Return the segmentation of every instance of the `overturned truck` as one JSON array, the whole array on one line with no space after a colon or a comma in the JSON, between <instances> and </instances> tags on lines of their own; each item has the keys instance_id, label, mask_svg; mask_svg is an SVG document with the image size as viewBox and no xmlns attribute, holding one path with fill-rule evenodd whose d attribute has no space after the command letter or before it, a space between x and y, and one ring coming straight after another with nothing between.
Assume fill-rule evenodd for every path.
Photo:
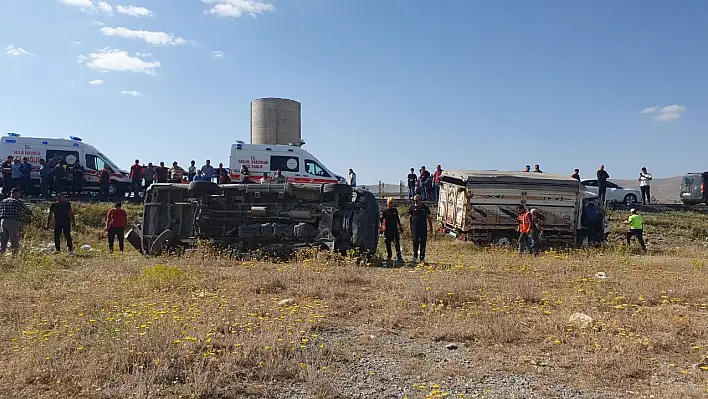
<instances>
[{"instance_id":1,"label":"overturned truck","mask_svg":"<svg viewBox=\"0 0 708 399\"><path fill-rule=\"evenodd\" d=\"M352 250L360 251L369 255L375 253L378 242L378 230L379 208L376 198L369 192L341 184L237 184L219 185L209 182L200 181L187 184L154 184L148 188L145 198L142 224L127 234L128 241L138 250L149 255L157 255L171 250L194 247L199 241L209 241L212 246L240 252L260 251L278 253L288 252L299 248L320 247L343 253Z\"/></svg>"}]
</instances>

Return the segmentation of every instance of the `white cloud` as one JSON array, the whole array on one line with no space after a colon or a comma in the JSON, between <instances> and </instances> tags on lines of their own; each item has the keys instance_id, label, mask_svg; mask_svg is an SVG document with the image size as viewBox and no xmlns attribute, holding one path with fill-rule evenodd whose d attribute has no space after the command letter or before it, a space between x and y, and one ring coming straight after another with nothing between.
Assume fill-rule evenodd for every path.
<instances>
[{"instance_id":1,"label":"white cloud","mask_svg":"<svg viewBox=\"0 0 708 399\"><path fill-rule=\"evenodd\" d=\"M154 55L151 53L142 53L138 52L137 54L136 52L136 56L141 57L151 57Z\"/></svg>"},{"instance_id":2,"label":"white cloud","mask_svg":"<svg viewBox=\"0 0 708 399\"><path fill-rule=\"evenodd\" d=\"M82 55L78 57L78 63L85 63L87 67L104 71L113 71L143 73L150 75L154 75L156 69L161 66L159 61L145 61L137 57L130 56L127 51L107 48L105 48L92 53L87 56Z\"/></svg>"},{"instance_id":3,"label":"white cloud","mask_svg":"<svg viewBox=\"0 0 708 399\"><path fill-rule=\"evenodd\" d=\"M671 105L665 106L655 106L646 108L640 111L641 114L653 114L652 120L653 119L658 122L667 122L679 119L684 112L686 111L687 107L675 104Z\"/></svg>"},{"instance_id":4,"label":"white cloud","mask_svg":"<svg viewBox=\"0 0 708 399\"><path fill-rule=\"evenodd\" d=\"M258 14L262 14L266 12L271 12L275 11L275 5L259 0L202 0L203 3L210 4L215 4L211 9L205 10L205 14L210 14L218 17L231 18L237 18L246 13L254 17Z\"/></svg>"},{"instance_id":5,"label":"white cloud","mask_svg":"<svg viewBox=\"0 0 708 399\"><path fill-rule=\"evenodd\" d=\"M113 10L111 5L106 2L102 1L99 1L98 6L98 12L108 15L113 15Z\"/></svg>"},{"instance_id":6,"label":"white cloud","mask_svg":"<svg viewBox=\"0 0 708 399\"><path fill-rule=\"evenodd\" d=\"M104 26L105 24L103 22L95 20L90 21L90 23L92 26Z\"/></svg>"},{"instance_id":7,"label":"white cloud","mask_svg":"<svg viewBox=\"0 0 708 399\"><path fill-rule=\"evenodd\" d=\"M15 47L14 45L8 45L6 48L6 54L9 56L34 56L34 54L29 52L28 51L24 49L19 47Z\"/></svg>"},{"instance_id":8,"label":"white cloud","mask_svg":"<svg viewBox=\"0 0 708 399\"><path fill-rule=\"evenodd\" d=\"M100 85L104 83L104 81L102 80L94 80L89 82L90 85Z\"/></svg>"},{"instance_id":9,"label":"white cloud","mask_svg":"<svg viewBox=\"0 0 708 399\"><path fill-rule=\"evenodd\" d=\"M91 0L60 0L60 2L66 5L71 6L78 7L86 9L91 9L93 8L93 4Z\"/></svg>"},{"instance_id":10,"label":"white cloud","mask_svg":"<svg viewBox=\"0 0 708 399\"><path fill-rule=\"evenodd\" d=\"M188 41L180 37L170 35L164 32L159 32L139 30L132 30L122 27L115 28L109 27L100 28L101 33L106 36L113 36L128 39L137 39L142 40L149 44L156 45L180 45L187 44Z\"/></svg>"},{"instance_id":11,"label":"white cloud","mask_svg":"<svg viewBox=\"0 0 708 399\"><path fill-rule=\"evenodd\" d=\"M79 45L83 44L79 41L73 41L72 44Z\"/></svg>"},{"instance_id":12,"label":"white cloud","mask_svg":"<svg viewBox=\"0 0 708 399\"><path fill-rule=\"evenodd\" d=\"M112 6L108 3L104 1L99 1L95 6L92 0L58 0L62 3L69 6L78 7L82 11L86 13L102 14L109 15L113 15L113 11Z\"/></svg>"},{"instance_id":13,"label":"white cloud","mask_svg":"<svg viewBox=\"0 0 708 399\"><path fill-rule=\"evenodd\" d=\"M141 96L141 93L133 90L134 91L121 91L120 95L126 95L131 96L134 98Z\"/></svg>"},{"instance_id":14,"label":"white cloud","mask_svg":"<svg viewBox=\"0 0 708 399\"><path fill-rule=\"evenodd\" d=\"M125 6L117 5L117 11L119 14L123 14L135 17L153 17L154 13L150 10L146 8L142 7L133 6L131 5Z\"/></svg>"},{"instance_id":15,"label":"white cloud","mask_svg":"<svg viewBox=\"0 0 708 399\"><path fill-rule=\"evenodd\" d=\"M218 51L212 51L212 54L214 58L221 58L225 55L223 51L222 51L216 50Z\"/></svg>"}]
</instances>

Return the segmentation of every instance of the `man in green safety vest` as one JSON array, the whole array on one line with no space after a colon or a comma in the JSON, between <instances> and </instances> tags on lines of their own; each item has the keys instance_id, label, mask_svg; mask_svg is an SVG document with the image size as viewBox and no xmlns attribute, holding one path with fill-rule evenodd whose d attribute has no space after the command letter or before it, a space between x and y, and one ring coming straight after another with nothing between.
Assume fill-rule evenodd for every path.
<instances>
[{"instance_id":1,"label":"man in green safety vest","mask_svg":"<svg viewBox=\"0 0 708 399\"><path fill-rule=\"evenodd\" d=\"M643 251L646 251L646 247L645 243L643 239L643 226L644 222L642 217L639 215L635 209L631 209L629 219L628 217L628 222L630 226L626 236L627 246L631 246L631 237L636 236L640 244Z\"/></svg>"}]
</instances>

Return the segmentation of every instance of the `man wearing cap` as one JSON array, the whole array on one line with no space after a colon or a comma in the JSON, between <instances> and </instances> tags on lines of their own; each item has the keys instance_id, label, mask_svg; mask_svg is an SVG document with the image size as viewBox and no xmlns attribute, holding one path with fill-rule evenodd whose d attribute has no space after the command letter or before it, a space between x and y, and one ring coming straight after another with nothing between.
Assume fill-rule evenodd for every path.
<instances>
[{"instance_id":1,"label":"man wearing cap","mask_svg":"<svg viewBox=\"0 0 708 399\"><path fill-rule=\"evenodd\" d=\"M639 215L635 209L630 209L630 215L628 219L628 223L630 227L627 233L626 238L627 246L631 246L631 237L636 236L641 246L642 250L646 252L646 247L645 243L643 239L643 218Z\"/></svg>"},{"instance_id":2,"label":"man wearing cap","mask_svg":"<svg viewBox=\"0 0 708 399\"><path fill-rule=\"evenodd\" d=\"M409 210L409 217L412 235L413 247L413 262L417 264L419 258L421 264L425 262L428 229L432 232L432 219L431 212L428 206L423 203L420 195L415 195L413 204Z\"/></svg>"},{"instance_id":3,"label":"man wearing cap","mask_svg":"<svg viewBox=\"0 0 708 399\"><path fill-rule=\"evenodd\" d=\"M402 259L400 244L400 233L402 230L399 214L392 197L387 197L387 209L382 212L380 219L384 232L385 243L387 252L387 261L390 262L392 258L392 251L391 244L394 243L397 256L397 260L401 263Z\"/></svg>"}]
</instances>

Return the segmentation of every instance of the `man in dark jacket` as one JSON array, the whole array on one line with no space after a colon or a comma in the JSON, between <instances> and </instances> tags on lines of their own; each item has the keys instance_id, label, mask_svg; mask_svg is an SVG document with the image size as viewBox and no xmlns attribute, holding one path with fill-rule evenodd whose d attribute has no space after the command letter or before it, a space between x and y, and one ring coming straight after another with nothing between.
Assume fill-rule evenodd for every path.
<instances>
[{"instance_id":1,"label":"man in dark jacket","mask_svg":"<svg viewBox=\"0 0 708 399\"><path fill-rule=\"evenodd\" d=\"M387 250L387 261L390 262L392 258L392 251L391 244L394 243L397 256L397 260L401 263L402 259L400 244L400 233L402 230L400 219L397 208L395 206L393 198L389 197L387 200L387 209L382 212L380 219L384 233L386 250Z\"/></svg>"},{"instance_id":2,"label":"man in dark jacket","mask_svg":"<svg viewBox=\"0 0 708 399\"><path fill-rule=\"evenodd\" d=\"M110 198L110 171L108 165L104 165L104 169L101 170L98 175L99 181L99 201L108 201Z\"/></svg>"},{"instance_id":3,"label":"man in dark jacket","mask_svg":"<svg viewBox=\"0 0 708 399\"><path fill-rule=\"evenodd\" d=\"M58 162L54 168L52 173L54 184L54 192L58 194L59 193L63 193L65 189L66 170L62 162Z\"/></svg>"},{"instance_id":4,"label":"man in dark jacket","mask_svg":"<svg viewBox=\"0 0 708 399\"><path fill-rule=\"evenodd\" d=\"M74 164L72 169L73 177L71 190L76 194L74 195L80 196L83 189L84 175L84 169L78 160Z\"/></svg>"},{"instance_id":5,"label":"man in dark jacket","mask_svg":"<svg viewBox=\"0 0 708 399\"><path fill-rule=\"evenodd\" d=\"M416 195L414 198L414 203L409 210L409 216L412 235L413 247L413 262L417 263L419 258L421 263L425 263L428 229L432 232L432 219L431 212L428 206L423 203L420 196ZM420 253L420 258L417 257Z\"/></svg>"},{"instance_id":6,"label":"man in dark jacket","mask_svg":"<svg viewBox=\"0 0 708 399\"><path fill-rule=\"evenodd\" d=\"M420 171L420 175L419 179L421 192L421 196L423 201L432 200L432 178L430 173L426 170L425 166L421 166Z\"/></svg>"},{"instance_id":7,"label":"man in dark jacket","mask_svg":"<svg viewBox=\"0 0 708 399\"><path fill-rule=\"evenodd\" d=\"M12 176L12 168L13 158L12 156L8 156L6 161L2 163L1 169L2 173L3 183L3 194L5 197L9 197L12 189L14 186Z\"/></svg>"},{"instance_id":8,"label":"man in dark jacket","mask_svg":"<svg viewBox=\"0 0 708 399\"><path fill-rule=\"evenodd\" d=\"M605 203L607 185L607 181L610 176L605 170L605 166L601 165L599 170L597 171L598 193L601 203Z\"/></svg>"},{"instance_id":9,"label":"man in dark jacket","mask_svg":"<svg viewBox=\"0 0 708 399\"><path fill-rule=\"evenodd\" d=\"M412 200L415 194L416 186L416 185L418 178L414 171L414 168L411 168L409 173L407 177L408 192L409 200Z\"/></svg>"},{"instance_id":10,"label":"man in dark jacket","mask_svg":"<svg viewBox=\"0 0 708 399\"><path fill-rule=\"evenodd\" d=\"M160 162L159 166L155 169L155 175L157 183L167 183L168 179L169 169L165 166L164 162Z\"/></svg>"},{"instance_id":11,"label":"man in dark jacket","mask_svg":"<svg viewBox=\"0 0 708 399\"><path fill-rule=\"evenodd\" d=\"M51 189L52 168L44 159L40 159L40 180L41 192L42 196L45 200L49 198Z\"/></svg>"}]
</instances>

